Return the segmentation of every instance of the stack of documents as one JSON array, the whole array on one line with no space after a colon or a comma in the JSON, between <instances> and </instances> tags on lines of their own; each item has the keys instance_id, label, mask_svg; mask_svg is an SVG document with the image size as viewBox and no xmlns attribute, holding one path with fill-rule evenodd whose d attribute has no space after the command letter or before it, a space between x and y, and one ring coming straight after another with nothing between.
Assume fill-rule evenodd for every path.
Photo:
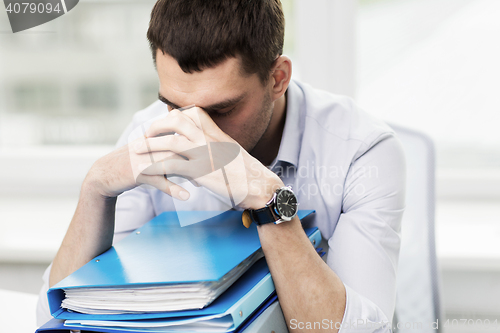
<instances>
[{"instance_id":1,"label":"stack of documents","mask_svg":"<svg viewBox=\"0 0 500 333\"><path fill-rule=\"evenodd\" d=\"M203 308L214 300L228 288L252 265L259 259L263 257L263 253L261 249L251 255L220 279L216 281L172 284L145 287L139 286L131 288L116 287L112 288L71 288L63 289L65 293L65 298L62 303L62 307L74 311L90 314L113 314L176 311Z\"/></svg>"},{"instance_id":2,"label":"stack of documents","mask_svg":"<svg viewBox=\"0 0 500 333\"><path fill-rule=\"evenodd\" d=\"M49 306L54 319L40 328L37 332L57 332L68 329L104 332L234 332L248 322L276 291L262 251L256 227L245 228L240 220L242 212L228 211L199 223L181 227L176 212L164 212L54 286L48 292ZM304 230L314 244L320 244L321 235L316 227ZM309 215L313 211L298 211L299 219ZM193 212L198 220L204 212ZM205 212L208 216L214 216L213 212Z\"/></svg>"}]
</instances>

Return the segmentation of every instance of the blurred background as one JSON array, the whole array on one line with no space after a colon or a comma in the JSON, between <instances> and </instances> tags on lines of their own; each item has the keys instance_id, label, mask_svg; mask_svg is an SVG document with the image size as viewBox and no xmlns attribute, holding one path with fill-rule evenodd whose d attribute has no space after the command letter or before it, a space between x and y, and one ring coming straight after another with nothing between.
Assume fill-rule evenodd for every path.
<instances>
[{"instance_id":1,"label":"blurred background","mask_svg":"<svg viewBox=\"0 0 500 333\"><path fill-rule=\"evenodd\" d=\"M436 243L445 319L478 318L494 321L500 319L500 22L500 0L282 0L287 22L285 54L291 57L294 65L294 77L331 92L352 96L363 109L390 122L423 131L435 141L437 155ZM0 8L0 231L0 289L37 295L41 285L41 275L56 253L76 206L80 184L93 161L110 151L134 113L156 101L158 82L145 35L154 0L82 0L75 9L56 20L23 32L12 34L6 12ZM450 327L446 332L479 332L478 327Z\"/></svg>"}]
</instances>

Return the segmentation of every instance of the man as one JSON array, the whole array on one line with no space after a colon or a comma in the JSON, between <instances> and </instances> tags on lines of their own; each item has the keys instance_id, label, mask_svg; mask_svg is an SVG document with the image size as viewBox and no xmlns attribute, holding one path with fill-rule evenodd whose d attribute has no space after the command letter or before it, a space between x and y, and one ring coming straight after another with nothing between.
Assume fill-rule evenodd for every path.
<instances>
[{"instance_id":1,"label":"man","mask_svg":"<svg viewBox=\"0 0 500 333\"><path fill-rule=\"evenodd\" d=\"M115 151L96 161L83 182L78 207L58 253L44 276L46 285L42 288L38 311L40 324L49 318L45 294L48 288L109 248L112 244L163 211L174 210L177 204L194 198L197 186L210 190L196 198L192 209L216 210L221 206L217 194L224 192L215 176L196 177L193 170L204 161L189 153L208 143L227 142L239 147L243 168L225 167L235 199L235 208L250 211L250 219L259 222L256 211L263 211L275 192L290 184L302 209L316 209L315 217L307 226L318 226L324 239L328 240L328 257L326 262L319 257L305 234L297 217L279 224L267 223L257 227L262 246L276 287L281 307L290 331L338 331L342 322L345 331L354 323L359 330L373 331L384 323L391 322L394 310L396 273L400 242L400 224L404 206L404 158L400 144L389 127L358 109L350 99L320 91L291 79L292 61L282 54L284 27L284 18L279 0L160 0L153 8L148 35L160 82L159 101L137 114L120 139ZM136 128L144 128L144 137L128 141ZM164 175L182 176L193 182L176 183ZM196 105L184 111L175 110L190 105Z\"/></svg>"}]
</instances>

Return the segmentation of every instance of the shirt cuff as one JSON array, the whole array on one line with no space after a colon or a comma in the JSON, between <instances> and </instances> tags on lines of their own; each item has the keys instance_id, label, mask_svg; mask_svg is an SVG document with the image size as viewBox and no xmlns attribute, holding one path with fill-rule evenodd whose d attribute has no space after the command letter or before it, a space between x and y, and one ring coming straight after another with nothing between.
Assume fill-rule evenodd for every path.
<instances>
[{"instance_id":1,"label":"shirt cuff","mask_svg":"<svg viewBox=\"0 0 500 333\"><path fill-rule=\"evenodd\" d=\"M346 306L342 322L340 326L339 333L373 333L392 332L392 323L389 322L386 315L380 310L380 308L371 301L359 294L345 284L344 284L346 291Z\"/></svg>"}]
</instances>

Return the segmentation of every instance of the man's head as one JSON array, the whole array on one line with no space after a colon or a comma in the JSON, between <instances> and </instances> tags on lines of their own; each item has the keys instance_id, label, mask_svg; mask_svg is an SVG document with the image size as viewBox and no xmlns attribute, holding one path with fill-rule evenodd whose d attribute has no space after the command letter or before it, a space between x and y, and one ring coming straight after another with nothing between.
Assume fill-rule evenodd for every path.
<instances>
[{"instance_id":1,"label":"man's head","mask_svg":"<svg viewBox=\"0 0 500 333\"><path fill-rule=\"evenodd\" d=\"M267 82L271 68L275 59L282 54L284 39L284 17L279 0L158 0L152 11L150 25L147 35L155 63L158 50L173 57L184 72L190 73L195 72L218 65L228 58L240 56L242 60L244 74L252 74L257 73L263 84Z\"/></svg>"},{"instance_id":2,"label":"man's head","mask_svg":"<svg viewBox=\"0 0 500 333\"><path fill-rule=\"evenodd\" d=\"M160 80L160 99L172 108L194 104L206 110L220 128L238 142L248 151L252 151L260 141L266 141L277 121L276 104L284 110L284 95L291 76L291 62L286 56L281 56L284 36L284 21L280 0L159 0L152 11L148 37Z\"/></svg>"}]
</instances>

